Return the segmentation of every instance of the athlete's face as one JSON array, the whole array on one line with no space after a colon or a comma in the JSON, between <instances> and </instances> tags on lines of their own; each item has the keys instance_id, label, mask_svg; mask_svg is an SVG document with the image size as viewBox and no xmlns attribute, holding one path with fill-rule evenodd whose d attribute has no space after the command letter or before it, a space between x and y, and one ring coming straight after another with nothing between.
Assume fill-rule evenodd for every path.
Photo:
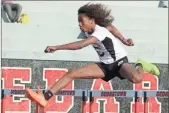
<instances>
[{"instance_id":1,"label":"athlete's face","mask_svg":"<svg viewBox=\"0 0 169 113\"><path fill-rule=\"evenodd\" d=\"M94 21L95 20L91 19L84 14L80 14L78 17L79 26L82 31L85 32L91 32L91 31L93 27Z\"/></svg>"}]
</instances>

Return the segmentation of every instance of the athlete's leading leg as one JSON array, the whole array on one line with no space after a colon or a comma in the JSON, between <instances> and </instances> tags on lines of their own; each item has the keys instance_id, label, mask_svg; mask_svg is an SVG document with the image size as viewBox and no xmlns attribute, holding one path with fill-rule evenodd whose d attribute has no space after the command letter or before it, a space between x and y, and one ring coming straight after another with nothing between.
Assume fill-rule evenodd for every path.
<instances>
[{"instance_id":1,"label":"athlete's leading leg","mask_svg":"<svg viewBox=\"0 0 169 113\"><path fill-rule=\"evenodd\" d=\"M38 94L32 91L31 89L27 88L26 91L28 98L29 98L34 101L36 102L43 107L46 107L49 99L56 93L68 85L73 79L78 78L87 78L85 79L94 78L102 78L104 77L104 73L102 71L98 66L97 64L91 64L87 65L83 67L75 69L72 69L69 71L60 79L43 95L44 94Z\"/></svg>"},{"instance_id":2,"label":"athlete's leading leg","mask_svg":"<svg viewBox=\"0 0 169 113\"><path fill-rule=\"evenodd\" d=\"M79 78L90 79L99 78L103 78L104 76L104 74L100 68L95 64L89 64L91 65L87 65L83 67L76 69L72 69L67 72L65 76L64 76L55 83L50 89L50 91L54 94L59 91L59 90L63 88L74 79Z\"/></svg>"}]
</instances>

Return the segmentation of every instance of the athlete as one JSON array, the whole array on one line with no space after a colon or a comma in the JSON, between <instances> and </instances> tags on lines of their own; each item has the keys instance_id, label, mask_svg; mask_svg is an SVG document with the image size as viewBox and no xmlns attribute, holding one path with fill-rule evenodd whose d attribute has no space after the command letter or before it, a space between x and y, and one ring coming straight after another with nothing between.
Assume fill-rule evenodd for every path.
<instances>
[{"instance_id":1,"label":"athlete","mask_svg":"<svg viewBox=\"0 0 169 113\"><path fill-rule=\"evenodd\" d=\"M44 94L40 93L36 93L31 90L32 89L27 88L26 91L27 97L31 100L37 103L41 106L43 107L47 107L49 99L52 97L59 91L68 85L74 79L95 79L100 78L107 82L113 78L117 76L121 79L128 79L130 82L135 83L140 83L143 79L143 67L146 71L148 67L151 73L152 71L156 72L156 74L159 74L159 70L155 65L148 63L145 65L144 61L141 61L137 62L135 66L133 66L128 62L127 53L121 45L118 39L124 44L128 46L132 46L134 45L131 39L125 39L111 23L113 22L114 18L110 15L111 11L107 9L104 5L100 4L87 4L79 8L78 13L78 18L79 26L82 32L84 32L87 38L82 40L62 45L50 46L49 46L45 49L45 53L52 53L59 50L76 50L81 49L89 45L92 45L98 54L100 61L99 63L88 64L84 66L77 68L73 68L71 69L61 78L47 91Z\"/></svg>"}]
</instances>

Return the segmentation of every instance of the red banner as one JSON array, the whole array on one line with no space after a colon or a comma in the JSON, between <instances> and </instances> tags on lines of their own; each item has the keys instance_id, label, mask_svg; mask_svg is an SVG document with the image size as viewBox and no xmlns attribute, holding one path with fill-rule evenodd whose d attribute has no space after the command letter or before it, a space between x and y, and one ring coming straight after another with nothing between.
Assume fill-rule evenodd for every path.
<instances>
[{"instance_id":1,"label":"red banner","mask_svg":"<svg viewBox=\"0 0 169 113\"><path fill-rule=\"evenodd\" d=\"M142 96L141 99L140 97L137 103L137 107L138 106L136 110L136 113L144 112L144 108L145 110L145 112L147 113L151 112L149 113L161 113L161 103L159 102L158 101L156 97L152 97L148 98L148 102L144 103L146 104L144 106L143 100ZM148 73L144 73L144 78L142 82L138 84L133 84L133 90L158 90L158 79L157 77L153 75ZM133 102L131 104L132 113L135 113L135 106L134 108L135 104L133 99Z\"/></svg>"},{"instance_id":2,"label":"red banner","mask_svg":"<svg viewBox=\"0 0 169 113\"><path fill-rule=\"evenodd\" d=\"M3 81L2 88L16 88L25 89L25 87L24 83L31 83L31 68L16 68L13 67L9 68L2 68L2 79ZM14 96L8 96L2 100L3 102L3 108L2 106L3 111L10 111L8 112L13 111L14 113L14 111L18 113L23 112L31 112L31 105L29 100L24 98L20 98L19 100L13 99L15 98L15 94ZM16 80L19 80L21 84L15 84ZM23 97L18 95L17 95L17 97Z\"/></svg>"},{"instance_id":3,"label":"red banner","mask_svg":"<svg viewBox=\"0 0 169 113\"><path fill-rule=\"evenodd\" d=\"M2 77L3 82L2 87L5 88L17 88L24 89L26 83L31 83L31 68L23 68L6 67L2 68ZM94 113L98 113L102 111L105 113L119 113L120 111L120 106L119 104L114 97L97 97L96 99L95 97L90 109L89 108L89 104L87 101L87 106L85 106L86 113L89 113L90 110ZM15 95L13 96L8 96L2 100L3 102L3 108L5 111L21 113L22 112L26 112L30 113L31 111L31 103L28 99L22 98L18 100L14 99ZM59 112L66 113L73 107L74 103L74 98L69 96L60 96L62 97L54 96L50 101L49 107L43 111L45 112L43 113L54 112ZM44 88L49 88L59 79L67 72L67 69L53 68L48 68L43 70L43 79L46 83L46 87ZM143 82L142 82L138 84L133 84L133 90L158 90L158 79L156 76L146 73L145 72ZM161 103L159 102L158 101L156 97L151 97L145 105L143 103L143 99L139 97L139 102L136 103L140 106L137 110L137 113L144 112L144 107L146 107L146 112L157 113L161 113ZM92 84L91 90L101 90L99 89L106 90L113 90L113 88L111 82L104 82L103 80L99 79L95 79ZM73 90L74 88L74 82L73 82L69 84L63 89L68 90ZM131 101L131 113L134 113L135 109L134 104L134 99L132 103ZM166 92L159 92L158 91L157 96L165 95L164 96L169 94ZM15 84L16 80L19 80L20 82L19 84ZM122 95L122 93L118 94L115 95ZM105 96L108 93L104 93Z\"/></svg>"},{"instance_id":4,"label":"red banner","mask_svg":"<svg viewBox=\"0 0 169 113\"><path fill-rule=\"evenodd\" d=\"M73 106L74 101L73 98L74 97L66 96L61 96L59 101L58 96L53 97L55 98L50 99L49 105L48 108L44 110L44 113L46 113L50 111L51 112L63 112L67 113ZM44 69L43 78L43 79L46 83L46 88L50 88L53 84L63 76L64 76L64 74L68 71L65 69ZM73 90L74 88L74 82L72 82L66 86L63 90Z\"/></svg>"},{"instance_id":5,"label":"red banner","mask_svg":"<svg viewBox=\"0 0 169 113\"><path fill-rule=\"evenodd\" d=\"M101 110L103 111L101 112L108 113L106 112L111 113L119 113L119 101L118 103L114 97L113 98L111 97L95 97L93 103L92 102L91 106L89 104L89 102L87 102L87 104L84 109L87 110L84 112L89 113L100 113L101 111L99 110ZM91 90L113 90L113 88L111 82L104 82L103 80L99 79L95 79L93 82ZM101 106L101 102L102 100L102 105L104 106ZM88 108L91 107L91 108L92 109Z\"/></svg>"}]
</instances>

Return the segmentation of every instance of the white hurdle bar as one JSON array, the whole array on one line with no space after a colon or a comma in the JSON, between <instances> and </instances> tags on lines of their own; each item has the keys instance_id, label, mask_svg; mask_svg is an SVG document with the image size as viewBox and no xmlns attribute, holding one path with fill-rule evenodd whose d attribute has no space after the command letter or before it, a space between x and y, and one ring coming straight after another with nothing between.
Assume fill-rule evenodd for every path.
<instances>
[{"instance_id":1,"label":"white hurdle bar","mask_svg":"<svg viewBox=\"0 0 169 113\"><path fill-rule=\"evenodd\" d=\"M168 98L169 94L169 91L167 90L85 90L80 89L76 90L62 90L57 93L56 94L56 95L61 96L73 96L80 97L84 94L81 93L85 92L85 95L88 96L89 96L91 92L94 97L103 97L101 96L106 97L134 97L136 92L137 92L138 97L144 97L144 94L147 93L147 97L153 97L164 98ZM25 93L25 89L2 89L1 93L3 93L5 95L24 95ZM46 89L41 89L41 90L43 93L48 90ZM36 89L31 89L36 92L38 90Z\"/></svg>"},{"instance_id":2,"label":"white hurdle bar","mask_svg":"<svg viewBox=\"0 0 169 113\"><path fill-rule=\"evenodd\" d=\"M169 96L169 91L167 90L88 90L88 96L91 97L91 96L96 97L135 97L137 94L137 97L145 97L146 94L146 97L151 97L164 98L168 98Z\"/></svg>"},{"instance_id":3,"label":"white hurdle bar","mask_svg":"<svg viewBox=\"0 0 169 113\"><path fill-rule=\"evenodd\" d=\"M167 90L85 90L79 89L77 90L62 90L57 93L56 94L56 95L61 96L71 96L80 97L84 96L91 97L91 96L96 97L135 97L137 94L137 97L144 97L146 93L146 97L151 97L164 98L168 98L169 94L169 91ZM25 95L25 89L2 89L1 94L4 95ZM45 89L42 89L41 90L43 93L48 90ZM38 90L36 89L31 89L36 92Z\"/></svg>"},{"instance_id":4,"label":"white hurdle bar","mask_svg":"<svg viewBox=\"0 0 169 113\"><path fill-rule=\"evenodd\" d=\"M70 96L81 97L85 95L87 96L87 90L62 90L57 93L56 94L56 95L61 96ZM2 91L2 95L25 95L25 89L2 89L1 93ZM43 93L48 90L44 89L41 89L42 93ZM36 89L31 89L35 92L38 90Z\"/></svg>"}]
</instances>

